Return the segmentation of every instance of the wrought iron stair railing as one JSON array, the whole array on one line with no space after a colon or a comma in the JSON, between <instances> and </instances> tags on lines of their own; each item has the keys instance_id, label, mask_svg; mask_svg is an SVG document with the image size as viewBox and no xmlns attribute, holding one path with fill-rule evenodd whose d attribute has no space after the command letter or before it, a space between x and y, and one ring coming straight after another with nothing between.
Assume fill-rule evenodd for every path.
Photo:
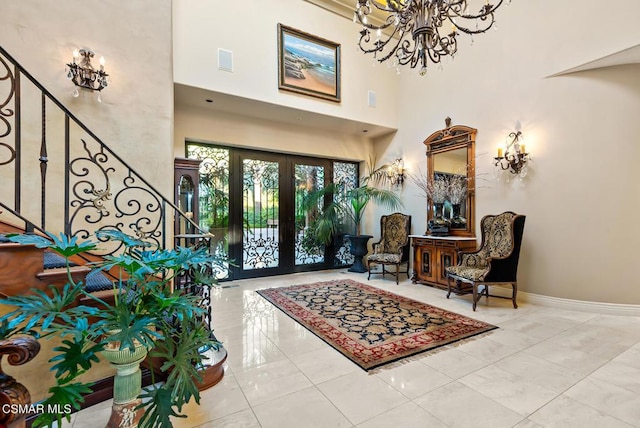
<instances>
[{"instance_id":1,"label":"wrought iron stair railing","mask_svg":"<svg viewBox=\"0 0 640 428\"><path fill-rule=\"evenodd\" d=\"M19 226L23 225L26 232L47 231L85 238L102 229L117 229L164 248L169 246L175 233L176 216L180 217L190 232L205 233L193 221L111 149L0 46L0 183L0 221ZM102 248L97 255L111 254L120 250L115 247Z\"/></svg>"}]
</instances>

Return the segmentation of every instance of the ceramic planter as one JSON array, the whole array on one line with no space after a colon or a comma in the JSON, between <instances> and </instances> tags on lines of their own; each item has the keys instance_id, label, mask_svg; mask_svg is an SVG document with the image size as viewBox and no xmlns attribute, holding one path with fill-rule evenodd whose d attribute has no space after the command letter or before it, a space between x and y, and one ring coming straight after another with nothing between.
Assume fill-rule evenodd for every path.
<instances>
[{"instance_id":1,"label":"ceramic planter","mask_svg":"<svg viewBox=\"0 0 640 428\"><path fill-rule=\"evenodd\" d=\"M120 342L109 342L101 353L104 358L116 369L116 374L114 377L114 384L112 413L106 428L134 428L138 426L138 423L145 409L135 409L142 401L138 398L141 392L141 385L142 379L140 367L140 363L144 360L148 352L147 348L141 345L136 346L132 352L129 348L120 349Z\"/></svg>"}]
</instances>

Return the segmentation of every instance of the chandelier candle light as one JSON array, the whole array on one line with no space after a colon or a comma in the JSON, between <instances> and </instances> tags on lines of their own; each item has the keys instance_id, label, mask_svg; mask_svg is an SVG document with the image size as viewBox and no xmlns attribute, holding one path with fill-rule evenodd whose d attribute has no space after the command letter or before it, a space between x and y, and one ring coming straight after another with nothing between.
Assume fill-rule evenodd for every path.
<instances>
[{"instance_id":1,"label":"chandelier candle light","mask_svg":"<svg viewBox=\"0 0 640 428\"><path fill-rule=\"evenodd\" d=\"M91 60L94 56L94 52L89 49L83 48L82 49L73 51L72 62L67 64L68 70L67 76L76 86L72 96L77 97L80 95L78 88L83 88L92 91L98 91L98 101L101 102L100 92L108 85L108 74L104 71L105 60L102 56L99 61L99 68L97 69L91 64Z\"/></svg>"},{"instance_id":2,"label":"chandelier candle light","mask_svg":"<svg viewBox=\"0 0 640 428\"><path fill-rule=\"evenodd\" d=\"M500 0L494 5L487 0L481 6L481 0L357 0L354 21L363 25L358 42L359 48L365 53L372 53L377 61L381 63L391 58L391 66L408 65L412 68L420 65L419 75L426 75L428 61L439 63L442 57L454 56L457 51L457 36L461 33L472 35L487 32L495 23L494 13L502 4L504 0ZM381 21L375 19L379 15L383 15Z\"/></svg>"}]
</instances>

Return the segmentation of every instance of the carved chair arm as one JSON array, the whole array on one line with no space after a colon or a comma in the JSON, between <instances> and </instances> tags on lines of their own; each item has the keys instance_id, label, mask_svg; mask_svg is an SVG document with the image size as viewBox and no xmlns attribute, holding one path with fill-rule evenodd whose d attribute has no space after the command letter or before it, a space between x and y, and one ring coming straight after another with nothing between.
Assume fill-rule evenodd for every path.
<instances>
[{"instance_id":1,"label":"carved chair arm","mask_svg":"<svg viewBox=\"0 0 640 428\"><path fill-rule=\"evenodd\" d=\"M7 355L7 360L11 366L22 365L32 360L38 353L40 349L40 345L38 341L31 337L17 337L13 338L0 340L0 363L3 355ZM19 383L12 377L4 373L0 365L0 403L9 404L16 404L24 406L31 403L31 397L26 387ZM7 426L13 422L25 416L25 414L6 412L8 413L0 412L0 426Z\"/></svg>"}]
</instances>

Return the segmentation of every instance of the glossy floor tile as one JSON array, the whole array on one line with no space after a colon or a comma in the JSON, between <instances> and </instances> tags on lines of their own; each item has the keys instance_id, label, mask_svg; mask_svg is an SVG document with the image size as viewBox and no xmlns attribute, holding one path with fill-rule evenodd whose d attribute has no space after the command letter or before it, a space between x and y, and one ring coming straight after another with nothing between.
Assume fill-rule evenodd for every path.
<instances>
[{"instance_id":1,"label":"glossy floor tile","mask_svg":"<svg viewBox=\"0 0 640 428\"><path fill-rule=\"evenodd\" d=\"M469 296L446 298L444 291L413 283L403 278L398 286L392 279L373 278L368 282L365 275L335 270L229 282L212 292L213 328L229 353L222 382L201 394L201 404L189 403L185 409L188 418L174 420L175 428L342 428L441 428L446 427L479 428L592 428L640 427L640 318L571 311L521 303L515 311L508 300L494 299L479 302L477 313L472 311ZM308 283L341 278L348 278L499 326L497 330L412 357L367 373L255 293L259 289ZM68 426L75 428L104 426L108 419L110 402L105 402L74 415Z\"/></svg>"}]
</instances>

